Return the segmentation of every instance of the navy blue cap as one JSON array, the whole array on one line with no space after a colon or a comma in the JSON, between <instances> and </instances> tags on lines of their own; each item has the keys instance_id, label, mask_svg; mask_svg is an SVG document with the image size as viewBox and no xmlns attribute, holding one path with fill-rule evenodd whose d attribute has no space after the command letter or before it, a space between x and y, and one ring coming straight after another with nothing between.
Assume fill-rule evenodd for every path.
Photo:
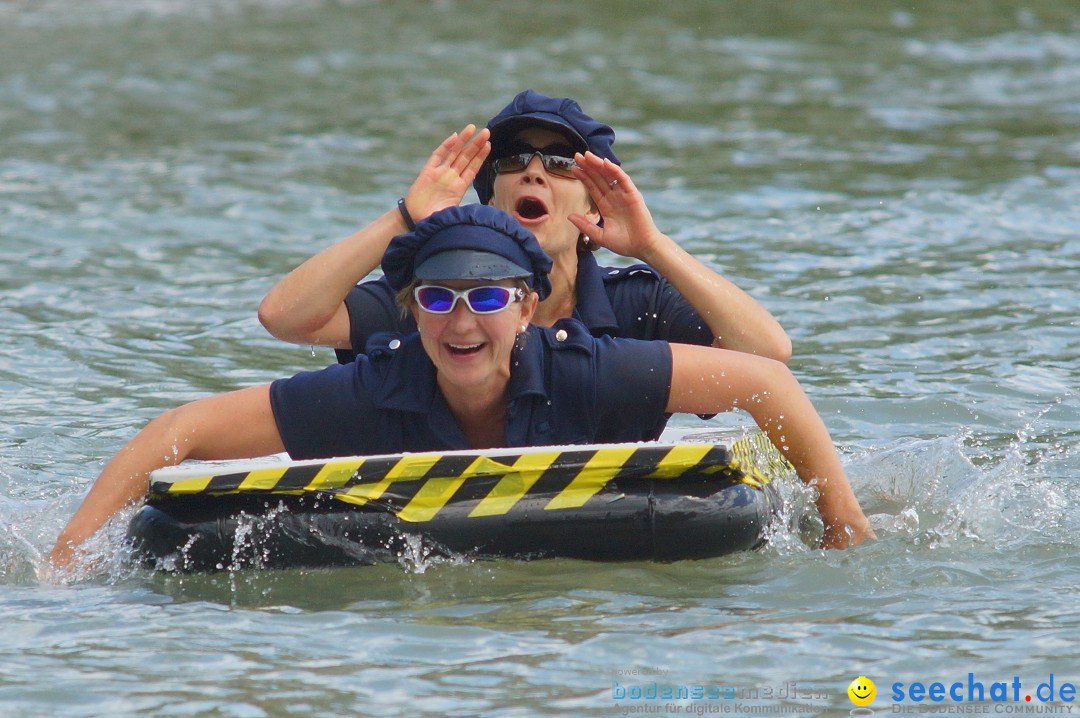
<instances>
[{"instance_id":1,"label":"navy blue cap","mask_svg":"<svg viewBox=\"0 0 1080 718\"><path fill-rule=\"evenodd\" d=\"M381 261L384 275L394 290L399 292L415 278L432 280L524 278L542 300L552 291L548 276L553 261L541 248L534 235L506 213L486 205L464 205L444 209L417 223L416 229L392 239Z\"/></svg>"},{"instance_id":2,"label":"navy blue cap","mask_svg":"<svg viewBox=\"0 0 1080 718\"><path fill-rule=\"evenodd\" d=\"M566 136L575 149L583 153L588 150L600 157L608 159L616 164L620 163L612 148L615 138L614 130L609 126L594 119L585 113L577 102L569 98L553 98L527 89L514 97L512 101L486 124L491 133L492 151L474 180L473 185L482 204L487 204L491 200L494 177L492 161L500 156L500 151L521 129L537 126L552 130Z\"/></svg>"}]
</instances>

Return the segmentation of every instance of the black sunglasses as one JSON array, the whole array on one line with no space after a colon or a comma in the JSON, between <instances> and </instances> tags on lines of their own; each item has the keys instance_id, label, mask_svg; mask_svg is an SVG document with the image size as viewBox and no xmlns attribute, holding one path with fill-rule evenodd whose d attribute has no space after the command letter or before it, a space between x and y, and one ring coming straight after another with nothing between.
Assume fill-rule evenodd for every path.
<instances>
[{"instance_id":1,"label":"black sunglasses","mask_svg":"<svg viewBox=\"0 0 1080 718\"><path fill-rule=\"evenodd\" d=\"M492 164L493 171L497 174L514 173L524 171L534 157L539 157L545 170L551 174L566 178L575 179L572 170L576 165L573 157L576 151L568 145L562 144L550 145L542 149L538 149L522 143L517 143L508 149L508 153L494 160Z\"/></svg>"}]
</instances>

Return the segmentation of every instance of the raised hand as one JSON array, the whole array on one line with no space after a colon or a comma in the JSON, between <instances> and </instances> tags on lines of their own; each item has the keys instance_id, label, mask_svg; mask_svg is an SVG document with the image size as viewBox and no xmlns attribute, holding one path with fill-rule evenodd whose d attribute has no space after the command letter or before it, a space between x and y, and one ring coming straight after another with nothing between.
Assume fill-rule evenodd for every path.
<instances>
[{"instance_id":1,"label":"raised hand","mask_svg":"<svg viewBox=\"0 0 1080 718\"><path fill-rule=\"evenodd\" d=\"M656 245L664 236L656 226L642 196L626 172L619 165L589 152L575 155L576 168L573 173L585 186L603 218L603 227L590 221L584 214L572 214L567 218L593 242L618 254L647 261Z\"/></svg>"},{"instance_id":2,"label":"raised hand","mask_svg":"<svg viewBox=\"0 0 1080 718\"><path fill-rule=\"evenodd\" d=\"M412 217L418 221L439 210L458 205L490 152L490 131L485 128L477 132L475 125L469 124L460 132L453 133L436 148L405 195L406 205Z\"/></svg>"},{"instance_id":3,"label":"raised hand","mask_svg":"<svg viewBox=\"0 0 1080 718\"><path fill-rule=\"evenodd\" d=\"M575 155L574 175L584 184L603 219L603 228L586 216L578 213L568 215L568 220L592 242L613 252L644 262L660 273L698 313L713 333L715 346L765 356L785 363L791 355L791 343L783 329L772 315L746 292L688 253L671 238L658 229L641 194L625 171L614 163L588 152Z\"/></svg>"}]
</instances>

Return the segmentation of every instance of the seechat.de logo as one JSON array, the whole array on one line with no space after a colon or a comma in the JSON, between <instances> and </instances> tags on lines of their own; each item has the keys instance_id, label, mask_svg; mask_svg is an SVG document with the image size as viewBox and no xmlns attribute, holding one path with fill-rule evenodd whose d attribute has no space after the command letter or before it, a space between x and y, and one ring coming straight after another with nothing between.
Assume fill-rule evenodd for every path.
<instances>
[{"instance_id":1,"label":"seechat.de logo","mask_svg":"<svg viewBox=\"0 0 1080 718\"><path fill-rule=\"evenodd\" d=\"M849 698L857 708L850 711L851 715L862 714L872 714L873 710L865 707L873 702L876 696L876 686L871 680L864 676L858 676L849 686L847 691Z\"/></svg>"}]
</instances>

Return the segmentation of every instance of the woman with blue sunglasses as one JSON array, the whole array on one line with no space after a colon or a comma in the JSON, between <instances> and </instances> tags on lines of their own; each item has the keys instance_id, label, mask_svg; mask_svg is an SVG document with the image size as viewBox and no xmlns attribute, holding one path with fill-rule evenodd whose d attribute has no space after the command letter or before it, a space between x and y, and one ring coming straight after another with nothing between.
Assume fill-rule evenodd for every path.
<instances>
[{"instance_id":1,"label":"woman with blue sunglasses","mask_svg":"<svg viewBox=\"0 0 1080 718\"><path fill-rule=\"evenodd\" d=\"M471 183L482 203L504 210L532 232L553 260L551 295L540 304L534 322L548 327L567 316L580 320L593 336L610 336L716 346L787 361L792 350L789 338L771 314L747 293L697 260L657 228L643 199L613 151L614 129L585 114L575 100L545 96L530 90L520 93L479 132L472 124L448 138L432 155L398 206L355 234L322 251L291 272L268 293L259 309L260 320L273 336L297 343L336 347L342 362L364 352L368 338L381 331L410 331L415 328L411 316L401 317L395 310L393 290L384 279L357 284L376 268L390 239L433 212L459 204ZM601 267L592 253L599 246L644 263L626 267Z\"/></svg>"},{"instance_id":2,"label":"woman with blue sunglasses","mask_svg":"<svg viewBox=\"0 0 1080 718\"><path fill-rule=\"evenodd\" d=\"M488 206L474 205L444 209L392 241L381 264L403 307L416 320L418 334L383 334L369 342L369 353L353 362L194 402L167 413L150 423L107 465L49 555L54 566L68 566L80 545L118 511L143 499L151 470L189 459L235 459L287 451L293 459L422 451L640 440L671 412L713 413L737 408L748 411L806 482L816 481L827 547L842 548L874 536L848 482L824 424L784 364L741 352L664 342L592 337L579 321L566 319L547 329L530 324L542 299L549 294L552 261L531 234L510 216Z\"/></svg>"}]
</instances>

